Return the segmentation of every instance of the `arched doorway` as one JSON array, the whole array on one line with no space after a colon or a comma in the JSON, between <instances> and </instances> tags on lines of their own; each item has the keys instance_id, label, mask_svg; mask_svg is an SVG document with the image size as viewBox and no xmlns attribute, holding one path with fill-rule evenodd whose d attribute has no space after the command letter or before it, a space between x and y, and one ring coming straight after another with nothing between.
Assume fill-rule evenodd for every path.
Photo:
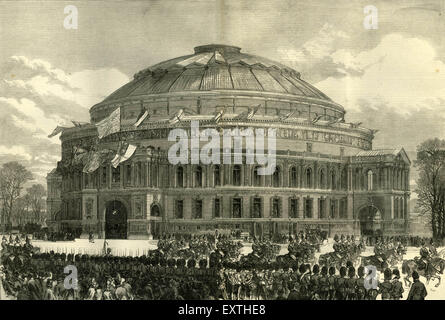
<instances>
[{"instance_id":1,"label":"arched doorway","mask_svg":"<svg viewBox=\"0 0 445 320\"><path fill-rule=\"evenodd\" d=\"M374 206L366 206L361 209L359 213L360 223L361 234L367 236L378 236L382 234L381 225L381 214L379 210Z\"/></svg>"},{"instance_id":2,"label":"arched doorway","mask_svg":"<svg viewBox=\"0 0 445 320\"><path fill-rule=\"evenodd\" d=\"M119 201L115 200L107 203L106 207L105 222L105 237L108 239L127 239L127 211L125 205Z\"/></svg>"}]
</instances>

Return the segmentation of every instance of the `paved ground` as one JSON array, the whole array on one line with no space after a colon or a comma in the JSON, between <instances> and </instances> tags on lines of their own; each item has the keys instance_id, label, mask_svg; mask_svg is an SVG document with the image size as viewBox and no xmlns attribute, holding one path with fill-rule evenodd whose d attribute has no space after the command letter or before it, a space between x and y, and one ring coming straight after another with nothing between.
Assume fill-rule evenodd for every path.
<instances>
[{"instance_id":1,"label":"paved ground","mask_svg":"<svg viewBox=\"0 0 445 320\"><path fill-rule=\"evenodd\" d=\"M102 253L104 242L103 240L96 240L95 243L89 243L89 241L84 239L79 239L75 241L50 242L34 240L33 245L40 248L42 252L48 252L52 250L56 252L63 253L98 254ZM157 244L157 240L107 240L109 248L111 248L113 255L126 256L139 256L147 253L148 250L152 250L156 248ZM428 293L427 300L445 300L445 280L437 289L433 286L438 282L432 281L427 287ZM412 259L419 254L419 248L412 247L408 247L404 259ZM330 243L326 244L321 247L321 252L316 254L317 259L321 254L333 251L332 246L332 239ZM247 254L252 251L251 243L246 243L240 253ZM368 246L362 256L368 256L373 254L373 248ZM280 254L287 254L287 245L282 245ZM404 300L408 296L409 288L405 287ZM0 286L0 295L3 300L5 296ZM421 276L421 281L425 283L425 279ZM398 267L401 272L401 263ZM444 248L438 248L439 251Z\"/></svg>"}]
</instances>

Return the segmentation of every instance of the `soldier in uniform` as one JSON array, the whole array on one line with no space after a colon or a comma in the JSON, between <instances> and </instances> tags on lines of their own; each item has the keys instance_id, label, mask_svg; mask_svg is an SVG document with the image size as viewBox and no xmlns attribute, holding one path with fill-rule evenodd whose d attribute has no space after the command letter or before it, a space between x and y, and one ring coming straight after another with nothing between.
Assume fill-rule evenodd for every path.
<instances>
[{"instance_id":1,"label":"soldier in uniform","mask_svg":"<svg viewBox=\"0 0 445 320\"><path fill-rule=\"evenodd\" d=\"M319 265L315 264L313 267L312 271L312 275L310 279L310 282L309 291L311 294L311 300L319 300L321 299L320 290L320 283L321 275L319 274L320 270Z\"/></svg>"},{"instance_id":2,"label":"soldier in uniform","mask_svg":"<svg viewBox=\"0 0 445 320\"><path fill-rule=\"evenodd\" d=\"M350 266L348 270L348 279L346 279L345 288L346 286L346 300L356 300L356 283L355 268L352 266Z\"/></svg>"},{"instance_id":3,"label":"soldier in uniform","mask_svg":"<svg viewBox=\"0 0 445 320\"><path fill-rule=\"evenodd\" d=\"M357 270L357 274L358 276L356 280L355 294L356 300L364 300L366 296L366 292L364 274L365 274L363 265L362 267L361 265Z\"/></svg>"},{"instance_id":4,"label":"soldier in uniform","mask_svg":"<svg viewBox=\"0 0 445 320\"><path fill-rule=\"evenodd\" d=\"M382 300L389 300L391 297L392 285L391 281L392 273L390 269L388 267L384 272L384 282L379 284L379 292L381 295Z\"/></svg>"},{"instance_id":5,"label":"soldier in uniform","mask_svg":"<svg viewBox=\"0 0 445 320\"><path fill-rule=\"evenodd\" d=\"M430 250L428 246L427 247L424 241L422 242L422 246L420 249L420 259L417 259L419 270L424 270L422 269L428 270L428 268L430 261L430 254L431 256Z\"/></svg>"},{"instance_id":6,"label":"soldier in uniform","mask_svg":"<svg viewBox=\"0 0 445 320\"><path fill-rule=\"evenodd\" d=\"M404 290L402 282L400 280L400 273L398 269L396 267L392 272L393 276L391 294L391 300L400 300L403 296Z\"/></svg>"},{"instance_id":7,"label":"soldier in uniform","mask_svg":"<svg viewBox=\"0 0 445 320\"><path fill-rule=\"evenodd\" d=\"M329 296L329 281L328 270L327 266L323 266L321 270L321 274L319 280L319 294L321 299L323 300L327 300Z\"/></svg>"},{"instance_id":8,"label":"soldier in uniform","mask_svg":"<svg viewBox=\"0 0 445 320\"><path fill-rule=\"evenodd\" d=\"M340 276L336 278L335 285L336 289L336 293L335 294L336 300L345 300L346 298L346 277L347 271L346 267L342 266L340 269Z\"/></svg>"},{"instance_id":9,"label":"soldier in uniform","mask_svg":"<svg viewBox=\"0 0 445 320\"><path fill-rule=\"evenodd\" d=\"M310 268L305 264L301 264L299 269L300 273L299 283L300 285L300 299L302 300L306 300L310 299L309 293L310 281Z\"/></svg>"},{"instance_id":10,"label":"soldier in uniform","mask_svg":"<svg viewBox=\"0 0 445 320\"><path fill-rule=\"evenodd\" d=\"M328 280L329 286L329 300L335 300L336 286L336 274L335 276L336 271L335 267L331 266L329 269L329 276Z\"/></svg>"}]
</instances>

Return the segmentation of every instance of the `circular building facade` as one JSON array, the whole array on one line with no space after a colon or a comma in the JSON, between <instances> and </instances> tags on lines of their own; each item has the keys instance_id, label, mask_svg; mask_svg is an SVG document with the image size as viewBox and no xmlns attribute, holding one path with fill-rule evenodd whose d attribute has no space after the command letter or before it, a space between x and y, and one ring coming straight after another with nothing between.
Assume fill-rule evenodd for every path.
<instances>
[{"instance_id":1,"label":"circular building facade","mask_svg":"<svg viewBox=\"0 0 445 320\"><path fill-rule=\"evenodd\" d=\"M62 158L54 174L62 177L61 205L52 212L53 225L58 229L74 231L83 236L93 233L98 237L115 238L146 238L167 233L197 233L238 230L257 236L295 233L305 229L320 229L329 233L358 234L380 232L387 234L404 233L407 227L409 191L409 160L403 149L372 150L373 131L345 121L345 109L302 79L297 71L268 59L243 53L239 47L221 45L197 46L193 54L162 62L136 73L133 80L90 109L91 123L65 129L62 134ZM221 149L216 162L206 163L193 161L193 152L188 152L185 162L173 164L168 154L178 138L168 139L174 129L182 129L190 139L193 125L199 124L199 130L214 129L218 134ZM237 150L234 137L228 151L224 144L225 132L253 132L252 138L258 138L258 132L275 129L275 169L272 174L260 175L261 165L250 160L249 153L253 149L246 136ZM118 108L120 113L119 131L99 138L97 125L107 121ZM111 162L123 145L136 147L128 159L124 156L118 164ZM99 154L94 170L84 170L92 153ZM264 139L266 156L270 151L267 133ZM199 141L200 151L207 142Z\"/></svg>"}]
</instances>

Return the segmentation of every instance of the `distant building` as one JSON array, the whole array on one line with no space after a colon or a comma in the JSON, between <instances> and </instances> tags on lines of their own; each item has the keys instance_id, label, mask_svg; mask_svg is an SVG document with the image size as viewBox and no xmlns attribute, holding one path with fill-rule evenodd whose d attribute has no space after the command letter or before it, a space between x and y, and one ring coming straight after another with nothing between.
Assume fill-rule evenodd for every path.
<instances>
[{"instance_id":1,"label":"distant building","mask_svg":"<svg viewBox=\"0 0 445 320\"><path fill-rule=\"evenodd\" d=\"M49 228L55 230L58 226L54 223L58 219L58 215L61 215L61 207L62 201L61 197L62 187L62 177L58 174L54 168L47 176L47 188L46 211L45 220L46 220L45 224Z\"/></svg>"},{"instance_id":2,"label":"distant building","mask_svg":"<svg viewBox=\"0 0 445 320\"><path fill-rule=\"evenodd\" d=\"M411 163L404 149L372 149L373 131L352 123L345 123L345 109L302 79L297 71L268 59L243 53L240 48L222 45L208 45L195 48L195 53L163 62L138 72L133 80L90 109L91 124L77 125L62 132L62 158L57 170L48 175L48 209L57 227L82 230L84 236L93 231L98 237L117 238L145 238L166 233L197 233L218 230L241 230L257 236L295 233L301 230L318 228L333 234L402 234L408 231L409 172ZM246 163L245 156L242 164L170 164L166 153L173 143L166 140L171 129L182 128L189 131L191 120L199 120L201 128L227 129L248 128L277 128L276 152L277 168L272 175L262 176L257 173L260 166ZM83 163L77 164L75 150L110 149L116 151L121 140L138 146L131 158L114 169L107 160L92 174L82 173ZM121 113L121 131L99 140L96 124L118 108ZM151 114L137 128L134 124L144 109ZM226 111L218 122L214 117L222 108ZM182 120L172 121L181 109L184 113ZM242 117L254 109L259 109L256 113Z\"/></svg>"}]
</instances>

